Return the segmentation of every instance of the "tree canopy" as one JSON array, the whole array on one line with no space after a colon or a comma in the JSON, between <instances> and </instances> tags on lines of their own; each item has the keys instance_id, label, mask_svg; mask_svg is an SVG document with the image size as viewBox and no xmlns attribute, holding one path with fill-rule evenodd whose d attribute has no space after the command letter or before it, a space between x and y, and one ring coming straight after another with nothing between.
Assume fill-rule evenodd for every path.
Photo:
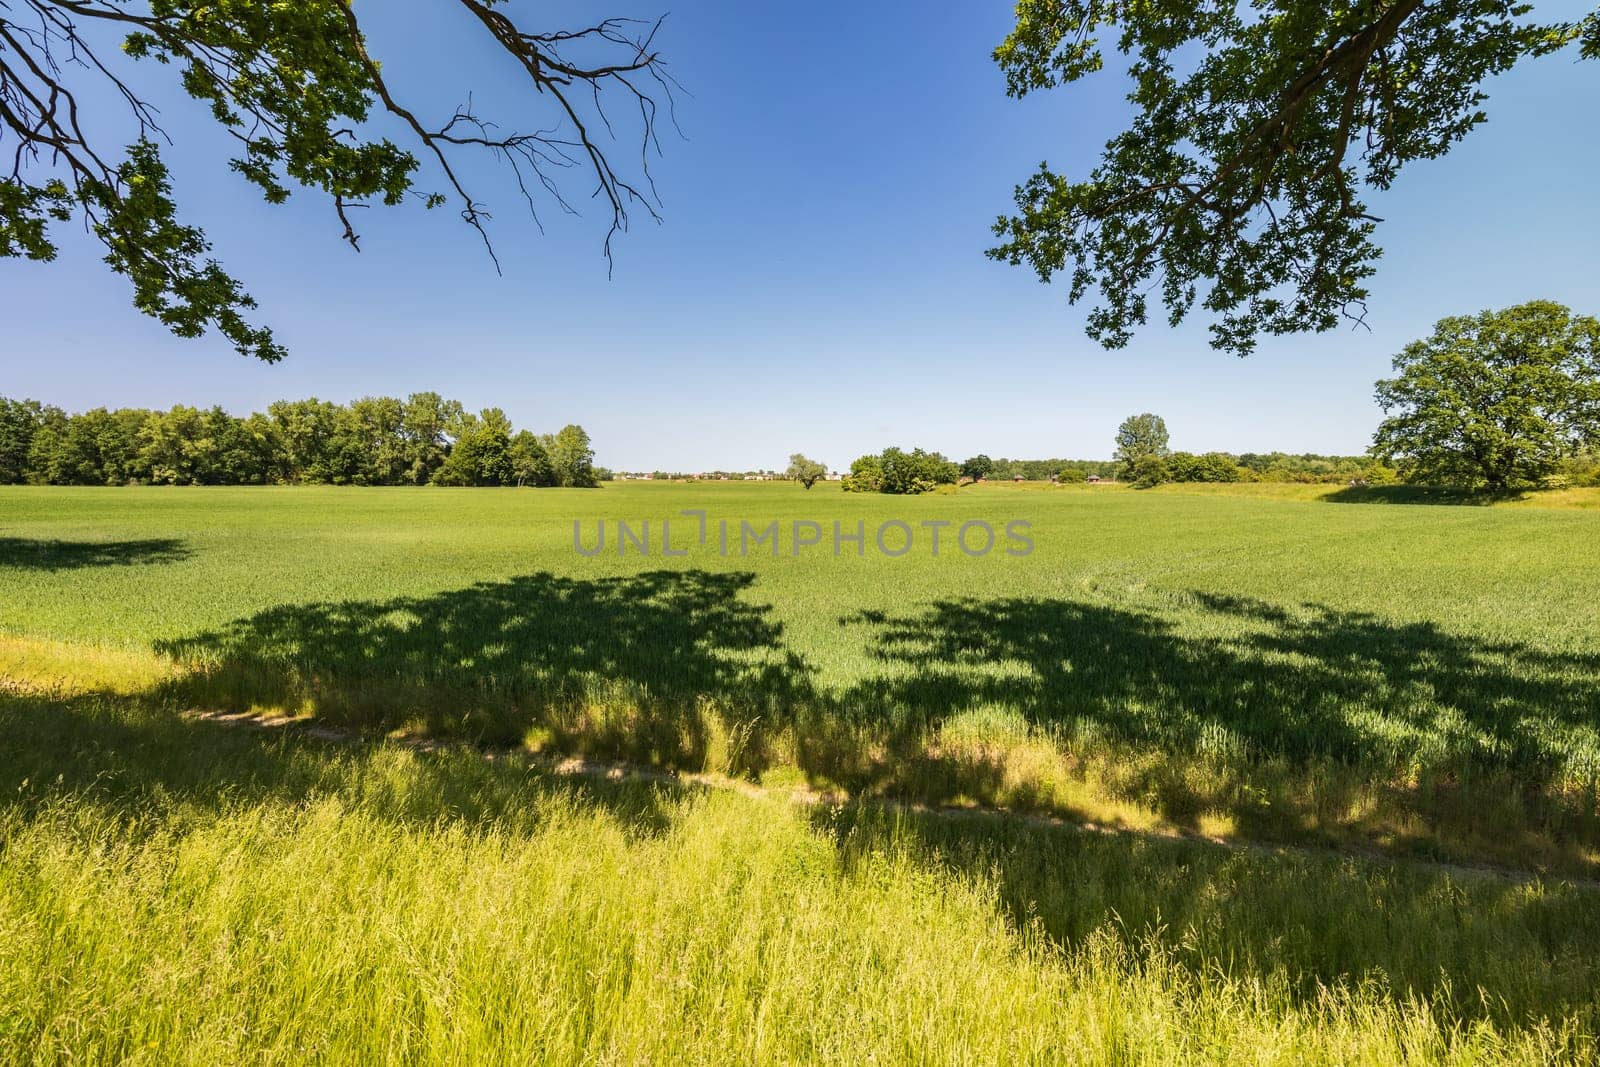
<instances>
[{"instance_id":1,"label":"tree canopy","mask_svg":"<svg viewBox=\"0 0 1600 1067\"><path fill-rule=\"evenodd\" d=\"M1169 435L1164 419L1150 412L1127 417L1119 427L1116 437L1116 451L1113 457L1121 464L1124 477L1130 477L1139 460L1147 456L1162 459L1169 454Z\"/></svg>"},{"instance_id":2,"label":"tree canopy","mask_svg":"<svg viewBox=\"0 0 1600 1067\"><path fill-rule=\"evenodd\" d=\"M105 248L107 264L132 282L135 307L187 338L215 328L243 354L274 362L286 354L269 329L246 318L256 305L239 281L212 259L204 230L181 220L161 146L172 141L135 70L159 70L169 74L236 142L229 167L273 203L282 203L296 186L325 194L344 240L359 249L352 209L416 198L431 208L452 204L495 256L487 227L490 209L470 192L461 172L465 153L487 153L507 165L531 212L544 202L572 211L555 178L565 169L586 174L611 222L602 247L609 260L612 236L627 226L633 208L657 214L647 161L656 144L657 96L670 108L672 83L654 44L659 24L609 18L576 29L533 31L514 22L502 0L450 0L488 51L527 79L521 129L505 129L475 111L470 101L408 100L367 46L366 21L408 17L390 4L357 10L346 0L17 0L0 4L0 229L0 255L49 262L58 253L51 229L77 218ZM606 150L616 128L630 114L642 147L635 172L615 167ZM398 141L381 132L376 118L385 116ZM124 133L115 134L118 106Z\"/></svg>"},{"instance_id":3,"label":"tree canopy","mask_svg":"<svg viewBox=\"0 0 1600 1067\"><path fill-rule=\"evenodd\" d=\"M916 494L930 491L940 485L955 485L960 477L958 467L941 453L915 448L908 452L898 447L890 447L875 455L870 454L860 457L852 463L851 474L844 479L842 487L845 491L878 492L889 494Z\"/></svg>"},{"instance_id":4,"label":"tree canopy","mask_svg":"<svg viewBox=\"0 0 1600 1067\"><path fill-rule=\"evenodd\" d=\"M237 417L218 407L204 410L179 404L166 411L100 408L73 415L35 401L0 398L0 484L109 485L144 484L205 485L314 484L359 485L592 486L598 483L588 436L580 426L568 426L553 436L515 430L505 412L492 407L475 414L436 393L422 391L406 398L366 397L345 405L314 399L272 402L266 412Z\"/></svg>"},{"instance_id":5,"label":"tree canopy","mask_svg":"<svg viewBox=\"0 0 1600 1067\"><path fill-rule=\"evenodd\" d=\"M1073 304L1098 291L1088 318L1088 334L1110 348L1122 347L1147 320L1153 291L1175 326L1199 304L1210 315L1213 346L1245 356L1263 335L1329 330L1344 317L1361 321L1378 249L1363 189L1386 190L1409 162L1441 156L1484 120L1485 80L1528 58L1548 54L1578 39L1583 57L1600 58L1600 14L1578 22L1537 20L1531 4L1508 0L1363 0L1338 6L1283 0L1210 4L1160 0L1018 0L1016 27L994 53L1014 97L1083 80L1106 66L1102 35L1114 35L1114 57L1126 59L1135 113L1128 127L1108 141L1097 166L1076 178L1045 165L1014 191L1016 214L999 218L992 258L1032 268L1044 282L1063 274Z\"/></svg>"},{"instance_id":6,"label":"tree canopy","mask_svg":"<svg viewBox=\"0 0 1600 1067\"><path fill-rule=\"evenodd\" d=\"M1393 361L1396 377L1377 382L1377 398L1387 415L1375 435L1374 451L1391 459L1408 480L1502 491L1539 482L1580 451L1600 445L1600 321L1550 301L1535 301L1502 310L1443 319L1429 338L1409 344Z\"/></svg>"},{"instance_id":7,"label":"tree canopy","mask_svg":"<svg viewBox=\"0 0 1600 1067\"><path fill-rule=\"evenodd\" d=\"M810 459L799 453L790 456L790 463L784 475L789 479L799 482L808 491L815 483L826 476L828 470L824 464Z\"/></svg>"}]
</instances>

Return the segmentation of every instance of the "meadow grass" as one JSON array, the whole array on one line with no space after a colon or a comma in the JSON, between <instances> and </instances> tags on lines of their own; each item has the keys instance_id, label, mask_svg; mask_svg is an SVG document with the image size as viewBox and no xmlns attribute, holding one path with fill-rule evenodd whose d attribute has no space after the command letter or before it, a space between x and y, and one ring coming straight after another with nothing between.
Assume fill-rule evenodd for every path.
<instances>
[{"instance_id":1,"label":"meadow grass","mask_svg":"<svg viewBox=\"0 0 1600 1067\"><path fill-rule=\"evenodd\" d=\"M375 734L423 734L720 772L844 794L1042 810L1093 823L1248 840L1326 844L1593 875L1600 861L1600 517L1579 508L1396 506L1281 497L1253 485L1226 492L993 486L898 500L787 484L614 485L600 491L255 489L0 491L0 670L16 689L136 694L154 706L290 712ZM829 550L721 556L713 538L682 557L575 553L571 523L623 519L659 528L685 508L732 520L833 523L943 520L1030 521L1036 550L1025 558L918 549L901 558Z\"/></svg>"},{"instance_id":2,"label":"meadow grass","mask_svg":"<svg viewBox=\"0 0 1600 1067\"><path fill-rule=\"evenodd\" d=\"M997 820L889 814L866 807L808 809L769 798L656 784L559 779L464 748L429 753L383 744L348 746L193 721L134 696L0 692L0 714L0 1061L15 1063L1167 1063L1593 1062L1600 1025L1600 894L1577 887L1303 853L1277 854L1137 836L1104 836Z\"/></svg>"}]
</instances>

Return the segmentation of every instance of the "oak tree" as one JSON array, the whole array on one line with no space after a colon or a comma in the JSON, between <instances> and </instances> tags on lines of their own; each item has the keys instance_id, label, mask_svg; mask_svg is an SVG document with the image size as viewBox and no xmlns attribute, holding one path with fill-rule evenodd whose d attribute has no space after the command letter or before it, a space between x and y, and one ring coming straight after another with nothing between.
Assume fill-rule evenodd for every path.
<instances>
[{"instance_id":1,"label":"oak tree","mask_svg":"<svg viewBox=\"0 0 1600 1067\"><path fill-rule=\"evenodd\" d=\"M431 208L452 204L494 256L487 225L491 211L467 188L462 157L481 152L506 163L530 211L543 199L567 211L573 208L557 179L564 171L582 175L609 218L604 254L635 209L657 214L647 157L655 149L658 102L670 108L672 83L654 43L659 24L610 17L579 28L533 30L514 21L504 0L441 0L460 14L487 54L506 63L524 80L523 129L503 128L465 101L451 108L438 101L412 99L394 83L368 45L367 23L407 18L395 5L356 6L346 0L6 0L0 3L0 256L49 261L58 254L53 229L77 218L104 248L106 264L132 282L135 306L186 338L215 328L243 354L274 362L286 354L269 329L246 317L256 305L238 280L213 259L203 230L181 219L162 149L169 141L144 78L163 74L177 82L235 141L230 167L272 203L282 203L297 186L326 195L344 240L359 249L353 209L417 198ZM629 167L614 165L608 146L626 118L642 149ZM120 111L126 142L114 132Z\"/></svg>"},{"instance_id":2,"label":"oak tree","mask_svg":"<svg viewBox=\"0 0 1600 1067\"><path fill-rule=\"evenodd\" d=\"M1440 320L1430 338L1410 343L1393 361L1397 376L1377 383L1377 398L1387 415L1375 435L1374 452L1398 467L1408 480L1501 491L1534 484L1555 471L1561 461L1600 443L1600 321L1550 301L1534 301L1511 308Z\"/></svg>"},{"instance_id":3,"label":"oak tree","mask_svg":"<svg viewBox=\"0 0 1600 1067\"><path fill-rule=\"evenodd\" d=\"M1362 0L1334 5L1286 0L1197 4L1186 0L1018 0L1016 27L994 53L1015 98L1101 73L1108 56L1127 67L1135 113L1088 173L1072 176L1045 165L1014 191L1016 214L999 218L991 258L1032 268L1044 282L1063 275L1073 304L1096 292L1087 332L1110 349L1123 346L1147 320L1153 296L1175 327L1199 304L1211 317L1212 346L1244 356L1262 335L1329 330L1344 317L1361 321L1378 249L1363 190L1385 190L1411 161L1439 157L1484 120L1485 81L1524 60L1557 51L1577 39L1584 57L1600 58L1600 13L1579 21L1541 21L1519 0Z\"/></svg>"}]
</instances>

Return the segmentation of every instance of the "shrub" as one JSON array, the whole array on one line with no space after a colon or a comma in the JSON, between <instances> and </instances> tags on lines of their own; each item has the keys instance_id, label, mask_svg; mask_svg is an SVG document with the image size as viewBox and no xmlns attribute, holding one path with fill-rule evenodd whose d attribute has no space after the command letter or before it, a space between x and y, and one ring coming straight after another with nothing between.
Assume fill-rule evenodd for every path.
<instances>
[{"instance_id":1,"label":"shrub","mask_svg":"<svg viewBox=\"0 0 1600 1067\"><path fill-rule=\"evenodd\" d=\"M1154 487L1170 480L1170 473L1166 464L1161 457L1153 455L1145 455L1136 460L1132 465L1131 478L1133 486L1141 489Z\"/></svg>"}]
</instances>

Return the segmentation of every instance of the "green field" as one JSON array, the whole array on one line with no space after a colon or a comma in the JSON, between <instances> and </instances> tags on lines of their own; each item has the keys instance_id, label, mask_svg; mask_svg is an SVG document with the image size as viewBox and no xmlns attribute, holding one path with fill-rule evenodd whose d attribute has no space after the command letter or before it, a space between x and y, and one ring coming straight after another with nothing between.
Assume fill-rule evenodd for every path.
<instances>
[{"instance_id":1,"label":"green field","mask_svg":"<svg viewBox=\"0 0 1600 1067\"><path fill-rule=\"evenodd\" d=\"M0 1059L178 1061L427 1060L1085 1060L1465 1061L1593 1057L1600 1026L1600 893L1580 883L1600 866L1600 514L1591 508L1400 506L1309 499L1310 493L986 487L905 499L735 483L610 486L602 490L0 489ZM682 557L575 553L572 522L661 520L698 507L717 520L834 522L1030 521L1032 555L831 553L721 555L714 536ZM473 748L607 757L762 785L739 793L643 782L579 785ZM360 734L470 741L437 753L219 726L184 711L289 712ZM1102 836L1002 816L914 814L850 802L878 797L943 806L1002 806L1130 831ZM1415 858L1516 868L1516 877L1412 862Z\"/></svg>"}]
</instances>

